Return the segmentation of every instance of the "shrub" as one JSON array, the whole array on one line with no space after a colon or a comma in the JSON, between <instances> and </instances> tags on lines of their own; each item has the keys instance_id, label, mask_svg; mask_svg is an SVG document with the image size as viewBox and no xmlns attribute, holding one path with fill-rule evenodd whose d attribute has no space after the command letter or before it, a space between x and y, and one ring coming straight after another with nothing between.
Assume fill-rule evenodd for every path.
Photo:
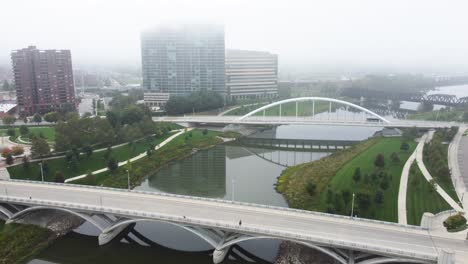
<instances>
[{"instance_id":1,"label":"shrub","mask_svg":"<svg viewBox=\"0 0 468 264\"><path fill-rule=\"evenodd\" d=\"M7 155L11 154L12 150L8 147L4 147L6 148L3 148L1 155L2 157L6 158L7 156Z\"/></svg>"},{"instance_id":2,"label":"shrub","mask_svg":"<svg viewBox=\"0 0 468 264\"><path fill-rule=\"evenodd\" d=\"M23 147L19 145L14 145L16 146L13 146L11 150L11 154L14 156L22 155L24 153L24 149Z\"/></svg>"},{"instance_id":3,"label":"shrub","mask_svg":"<svg viewBox=\"0 0 468 264\"><path fill-rule=\"evenodd\" d=\"M360 181L361 177L361 172L359 167L355 169L353 176L353 180L356 182Z\"/></svg>"},{"instance_id":4,"label":"shrub","mask_svg":"<svg viewBox=\"0 0 468 264\"><path fill-rule=\"evenodd\" d=\"M11 154L9 154L6 156L6 160L5 160L7 165L12 165L14 162L14 160Z\"/></svg>"},{"instance_id":5,"label":"shrub","mask_svg":"<svg viewBox=\"0 0 468 264\"><path fill-rule=\"evenodd\" d=\"M22 165L24 169L25 170L29 170L30 166L29 158L25 155L24 157L23 155L22 163L23 161Z\"/></svg>"},{"instance_id":6,"label":"shrub","mask_svg":"<svg viewBox=\"0 0 468 264\"><path fill-rule=\"evenodd\" d=\"M400 147L400 149L404 151L408 151L410 147L408 143L407 142L403 142Z\"/></svg>"},{"instance_id":7,"label":"shrub","mask_svg":"<svg viewBox=\"0 0 468 264\"><path fill-rule=\"evenodd\" d=\"M391 154L391 158L392 162L397 163L401 162L400 161L400 158L396 152L394 152Z\"/></svg>"},{"instance_id":8,"label":"shrub","mask_svg":"<svg viewBox=\"0 0 468 264\"><path fill-rule=\"evenodd\" d=\"M16 135L16 130L13 128L8 128L7 133L8 136L13 137Z\"/></svg>"},{"instance_id":9,"label":"shrub","mask_svg":"<svg viewBox=\"0 0 468 264\"><path fill-rule=\"evenodd\" d=\"M380 154L377 155L374 162L374 165L379 168L383 168L385 165L385 160L384 155L380 153Z\"/></svg>"},{"instance_id":10,"label":"shrub","mask_svg":"<svg viewBox=\"0 0 468 264\"><path fill-rule=\"evenodd\" d=\"M377 191L374 197L374 201L378 204L382 204L383 202L384 196L382 191Z\"/></svg>"},{"instance_id":11,"label":"shrub","mask_svg":"<svg viewBox=\"0 0 468 264\"><path fill-rule=\"evenodd\" d=\"M27 135L29 132L29 128L25 125L21 125L19 129L20 134L23 136Z\"/></svg>"},{"instance_id":12,"label":"shrub","mask_svg":"<svg viewBox=\"0 0 468 264\"><path fill-rule=\"evenodd\" d=\"M111 157L110 157L107 163L107 166L110 171L113 172L118 169L118 164L115 158Z\"/></svg>"},{"instance_id":13,"label":"shrub","mask_svg":"<svg viewBox=\"0 0 468 264\"><path fill-rule=\"evenodd\" d=\"M448 230L452 230L460 228L466 225L467 221L465 217L460 213L457 214L449 217L443 222L443 224L447 229Z\"/></svg>"},{"instance_id":14,"label":"shrub","mask_svg":"<svg viewBox=\"0 0 468 264\"><path fill-rule=\"evenodd\" d=\"M316 188L316 184L311 180L307 183L306 187L307 193L311 196L313 196L315 194Z\"/></svg>"},{"instance_id":15,"label":"shrub","mask_svg":"<svg viewBox=\"0 0 468 264\"><path fill-rule=\"evenodd\" d=\"M62 172L60 171L56 171L55 173L55 177L54 181L57 183L63 183L65 182L65 178Z\"/></svg>"}]
</instances>

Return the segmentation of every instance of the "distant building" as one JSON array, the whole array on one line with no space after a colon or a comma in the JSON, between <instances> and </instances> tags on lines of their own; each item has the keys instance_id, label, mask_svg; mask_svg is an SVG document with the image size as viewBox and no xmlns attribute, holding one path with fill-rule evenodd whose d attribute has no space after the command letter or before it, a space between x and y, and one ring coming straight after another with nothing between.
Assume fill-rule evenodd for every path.
<instances>
[{"instance_id":1,"label":"distant building","mask_svg":"<svg viewBox=\"0 0 468 264\"><path fill-rule=\"evenodd\" d=\"M215 25L162 25L154 29L142 33L141 38L142 63L143 85L144 91L158 93L168 93L171 95L187 95L194 91L202 89L215 91L225 96L225 51L224 30L223 26Z\"/></svg>"},{"instance_id":2,"label":"distant building","mask_svg":"<svg viewBox=\"0 0 468 264\"><path fill-rule=\"evenodd\" d=\"M149 92L151 93L146 92L148 93L144 93L144 104L149 107L151 108L154 107L162 107L166 104L170 97L170 94L168 93L155 93Z\"/></svg>"},{"instance_id":3,"label":"distant building","mask_svg":"<svg viewBox=\"0 0 468 264\"><path fill-rule=\"evenodd\" d=\"M228 95L232 98L240 99L241 98L269 98L278 96L278 62L277 55L266 52L256 51L234 50L226 50L226 86Z\"/></svg>"},{"instance_id":4,"label":"distant building","mask_svg":"<svg viewBox=\"0 0 468 264\"><path fill-rule=\"evenodd\" d=\"M34 45L27 48L13 51L11 55L17 99L19 113L29 115L36 113L44 113L57 110L64 108L76 108L75 103L75 96L71 55L70 50L38 50Z\"/></svg>"}]
</instances>

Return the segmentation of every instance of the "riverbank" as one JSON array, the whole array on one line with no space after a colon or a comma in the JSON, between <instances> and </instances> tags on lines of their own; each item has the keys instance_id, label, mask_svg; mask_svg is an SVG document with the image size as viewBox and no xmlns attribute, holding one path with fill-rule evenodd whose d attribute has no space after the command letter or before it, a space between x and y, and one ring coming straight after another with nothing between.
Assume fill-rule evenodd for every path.
<instances>
[{"instance_id":1,"label":"riverbank","mask_svg":"<svg viewBox=\"0 0 468 264\"><path fill-rule=\"evenodd\" d=\"M183 133L175 138L170 142L156 151L152 154L127 165L121 167L113 172L108 171L74 182L77 184L94 185L118 188L128 188L128 175L130 178L130 188L140 185L148 176L155 173L171 162L183 159L195 153L200 150L208 149L224 142L222 138L226 138L226 135L232 136L232 133L224 134L220 132L197 129Z\"/></svg>"}]
</instances>

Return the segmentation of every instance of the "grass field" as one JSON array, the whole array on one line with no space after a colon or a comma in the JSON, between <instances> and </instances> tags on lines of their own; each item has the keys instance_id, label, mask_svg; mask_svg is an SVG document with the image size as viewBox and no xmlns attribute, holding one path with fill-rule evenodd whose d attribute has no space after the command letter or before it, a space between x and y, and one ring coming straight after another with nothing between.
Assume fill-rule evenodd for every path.
<instances>
[{"instance_id":1,"label":"grass field","mask_svg":"<svg viewBox=\"0 0 468 264\"><path fill-rule=\"evenodd\" d=\"M424 154L423 159L424 157L424 163L426 167L431 175L435 180L439 186L451 196L454 200L458 202L460 200L459 199L450 176L451 175L447 175L440 177L438 177L434 166L431 162L428 161L426 156ZM444 150L444 156L443 154L445 164L446 163L448 163L448 148L449 146L450 145L446 144L442 146Z\"/></svg>"},{"instance_id":2,"label":"grass field","mask_svg":"<svg viewBox=\"0 0 468 264\"><path fill-rule=\"evenodd\" d=\"M397 138L382 138L374 145L370 147L367 151L363 152L355 157L343 166L330 181L330 188L336 193L340 193L345 190L349 190L352 194L362 192L368 194L372 201L367 210L360 210L358 216L362 217L395 222L398 220L397 207L399 184L402 170L406 161L414 150L416 145L416 142L409 142L410 148L407 152L399 149L403 139L399 137ZM379 153L385 155L385 167L382 169L375 168L374 161ZM383 180L380 172L388 173L389 185L385 190L380 187ZM380 205L373 201L376 193L380 188L383 193L383 203ZM327 205L326 198L327 194L324 191L321 195L321 210L325 210ZM360 181L353 180L353 175L356 168L360 168L362 174ZM397 153L400 159L399 163L392 161L390 157L393 152ZM371 175L375 173L377 177Z\"/></svg>"},{"instance_id":3,"label":"grass field","mask_svg":"<svg viewBox=\"0 0 468 264\"><path fill-rule=\"evenodd\" d=\"M47 229L42 228L31 225L9 224L5 226L2 221L0 233L0 263L5 264L22 263L26 263L39 252L48 246L50 241L54 238L54 234Z\"/></svg>"},{"instance_id":4,"label":"grass field","mask_svg":"<svg viewBox=\"0 0 468 264\"><path fill-rule=\"evenodd\" d=\"M55 128L53 127L28 127L30 133L35 134L33 135L39 136L41 133L48 142L54 142L55 140ZM20 136L19 129L20 128L15 128L16 136L9 138L13 141L17 141L18 136ZM7 136L7 129L0 129L0 135L3 136ZM30 141L29 140L28 136L22 136L22 139L26 141Z\"/></svg>"},{"instance_id":5,"label":"grass field","mask_svg":"<svg viewBox=\"0 0 468 264\"><path fill-rule=\"evenodd\" d=\"M463 112L458 110L454 110L450 111L446 110L434 110L436 111L427 112L423 112L412 114L411 114L407 117L408 119L419 120L423 120L442 121L461 121L463 117Z\"/></svg>"},{"instance_id":6,"label":"grass field","mask_svg":"<svg viewBox=\"0 0 468 264\"><path fill-rule=\"evenodd\" d=\"M430 184L426 180L419 169L416 163L414 163L411 168L408 181L407 198L406 204L407 208L407 218L408 224L415 225L420 225L420 223L422 216L425 212L437 213L442 211L451 209L451 207L442 199L438 193L432 190Z\"/></svg>"},{"instance_id":7,"label":"grass field","mask_svg":"<svg viewBox=\"0 0 468 264\"><path fill-rule=\"evenodd\" d=\"M150 157L146 157L132 163L130 171L131 180L131 184L133 187L138 185L144 178L160 169L171 161L181 159L191 154L194 149L203 149L208 148L217 144L222 143L221 139L216 137L222 133L214 131L210 131L205 135L203 134L203 130L196 129L194 130L180 135L164 146L153 153ZM112 173L108 171L95 175L92 180L88 179L83 179L72 183L80 184L99 185L120 188L127 188L127 173L125 170L129 168L120 167L117 171Z\"/></svg>"},{"instance_id":8,"label":"grass field","mask_svg":"<svg viewBox=\"0 0 468 264\"><path fill-rule=\"evenodd\" d=\"M56 171L60 171L64 174L65 178L69 178L107 167L106 151L102 151L94 153L89 157L85 155L81 155L77 168L73 169L68 162L64 158L54 159L46 161L48 169L44 174L46 181L54 181ZM172 135L168 134L160 138L151 137L151 141L144 139L133 143L133 145L129 145L129 144L112 149L111 156L120 162L125 161L146 151L150 146L152 144L156 145ZM13 179L20 179L39 180L41 179L39 162L31 163L29 169L25 169L23 165L21 164L8 168L10 175Z\"/></svg>"}]
</instances>

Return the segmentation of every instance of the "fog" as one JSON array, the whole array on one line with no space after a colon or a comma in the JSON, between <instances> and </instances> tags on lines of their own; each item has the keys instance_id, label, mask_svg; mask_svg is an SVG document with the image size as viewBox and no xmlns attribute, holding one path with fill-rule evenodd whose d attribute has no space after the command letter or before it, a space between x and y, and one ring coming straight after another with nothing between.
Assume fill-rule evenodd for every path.
<instances>
[{"instance_id":1,"label":"fog","mask_svg":"<svg viewBox=\"0 0 468 264\"><path fill-rule=\"evenodd\" d=\"M232 48L270 51L279 54L280 64L284 66L301 65L314 65L318 67L364 67L381 66L406 69L420 67L429 70L451 69L468 70L468 15L468 1L397 0L250 0L99 0L1 0L0 25L0 64L10 64L10 51L32 45L42 48L72 49L74 64L99 65L140 65L140 31L162 23L223 23L225 27L226 47Z\"/></svg>"}]
</instances>

